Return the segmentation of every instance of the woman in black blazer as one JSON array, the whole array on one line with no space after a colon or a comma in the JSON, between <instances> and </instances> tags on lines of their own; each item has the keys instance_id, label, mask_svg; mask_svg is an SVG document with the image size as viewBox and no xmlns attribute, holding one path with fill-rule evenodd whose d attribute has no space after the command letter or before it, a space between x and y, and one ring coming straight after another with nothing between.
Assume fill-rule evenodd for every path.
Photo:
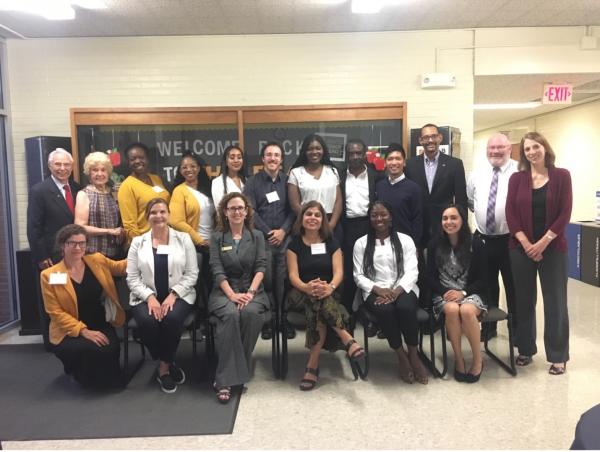
<instances>
[{"instance_id":1,"label":"woman in black blazer","mask_svg":"<svg viewBox=\"0 0 600 452\"><path fill-rule=\"evenodd\" d=\"M209 297L208 306L209 312L216 320L216 328L215 343L218 359L214 385L220 403L228 403L231 396L231 387L241 385L249 380L251 364L251 356L262 327L269 302L262 283L266 267L265 244L262 232L254 230L252 226L253 211L246 197L242 193L235 192L224 195L217 209L217 225L210 242L210 263L214 279L214 285Z\"/></svg>"},{"instance_id":2,"label":"woman in black blazer","mask_svg":"<svg viewBox=\"0 0 600 452\"><path fill-rule=\"evenodd\" d=\"M438 315L443 311L447 333L455 355L455 379L460 382L474 383L478 381L482 372L483 365L480 347L480 331L478 318L487 308L485 260L482 243L478 240L473 238L467 222L466 212L462 206L451 204L442 212L441 229L430 245L427 252L427 271L426 280L433 293L434 312ZM461 347L461 335L467 336L474 358L467 374Z\"/></svg>"}]
</instances>

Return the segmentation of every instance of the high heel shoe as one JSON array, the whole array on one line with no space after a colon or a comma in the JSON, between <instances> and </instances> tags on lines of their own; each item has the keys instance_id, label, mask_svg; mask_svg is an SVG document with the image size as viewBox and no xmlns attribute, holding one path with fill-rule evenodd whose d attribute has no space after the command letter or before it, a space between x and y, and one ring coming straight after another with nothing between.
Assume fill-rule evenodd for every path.
<instances>
[{"instance_id":1,"label":"high heel shoe","mask_svg":"<svg viewBox=\"0 0 600 452\"><path fill-rule=\"evenodd\" d=\"M359 359L366 359L366 353L363 347L359 345L354 351L355 352L350 353L350 349L354 343L358 345L356 339L350 339L344 346L346 351L346 355L349 361L354 378L356 381L359 377L363 380L367 379L363 369L360 364Z\"/></svg>"},{"instance_id":2,"label":"high heel shoe","mask_svg":"<svg viewBox=\"0 0 600 452\"><path fill-rule=\"evenodd\" d=\"M298 388L302 391L308 391L314 389L318 381L319 373L319 368L315 368L305 367L305 373L310 374L316 377L315 379L302 378Z\"/></svg>"},{"instance_id":3,"label":"high heel shoe","mask_svg":"<svg viewBox=\"0 0 600 452\"><path fill-rule=\"evenodd\" d=\"M566 369L567 363L565 362L563 367L556 366L556 364L561 364L559 363L554 363L550 366L549 370L549 374L554 375L561 375L565 373L566 373Z\"/></svg>"},{"instance_id":4,"label":"high heel shoe","mask_svg":"<svg viewBox=\"0 0 600 452\"><path fill-rule=\"evenodd\" d=\"M475 375L471 373L470 372L466 374L466 378L465 382L468 383L474 383L478 382L483 371L483 361L482 363L481 372L480 370L479 374Z\"/></svg>"},{"instance_id":5,"label":"high heel shoe","mask_svg":"<svg viewBox=\"0 0 600 452\"><path fill-rule=\"evenodd\" d=\"M456 366L454 372L454 377L457 382L466 382L467 380L467 373L465 372L461 372L457 370L456 371ZM463 368L465 368L466 370L466 365L463 359Z\"/></svg>"}]
</instances>

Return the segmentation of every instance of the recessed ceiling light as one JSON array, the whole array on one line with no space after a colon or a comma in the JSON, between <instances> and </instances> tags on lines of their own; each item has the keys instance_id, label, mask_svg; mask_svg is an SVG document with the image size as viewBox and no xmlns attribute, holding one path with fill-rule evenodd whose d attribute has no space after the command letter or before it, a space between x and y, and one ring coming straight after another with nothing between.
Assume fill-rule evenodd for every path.
<instances>
[{"instance_id":1,"label":"recessed ceiling light","mask_svg":"<svg viewBox=\"0 0 600 452\"><path fill-rule=\"evenodd\" d=\"M531 109L536 108L542 105L541 102L528 102L524 103L509 103L487 104L477 104L473 105L473 110L492 110L515 109Z\"/></svg>"}]
</instances>

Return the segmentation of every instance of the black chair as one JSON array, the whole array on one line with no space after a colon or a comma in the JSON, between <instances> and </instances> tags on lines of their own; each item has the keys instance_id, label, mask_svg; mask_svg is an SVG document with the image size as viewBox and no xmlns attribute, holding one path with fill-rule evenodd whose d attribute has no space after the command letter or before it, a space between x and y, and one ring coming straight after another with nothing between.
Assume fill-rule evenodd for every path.
<instances>
[{"instance_id":1,"label":"black chair","mask_svg":"<svg viewBox=\"0 0 600 452\"><path fill-rule=\"evenodd\" d=\"M509 313L499 308L495 307L489 309L482 317L480 321L482 325L482 330L485 338L484 343L484 349L487 355L512 376L516 376L517 372L514 353L512 315ZM509 349L509 358L508 362L505 362L489 349L488 344L488 333L492 322L504 321L505 319L507 322Z\"/></svg>"},{"instance_id":2,"label":"black chair","mask_svg":"<svg viewBox=\"0 0 600 452\"><path fill-rule=\"evenodd\" d=\"M263 280L263 287L270 301L271 309L265 313L264 325L270 325L273 333L271 339L271 356L273 376L277 379L281 378L281 368L280 364L281 346L279 335L277 333L279 330L279 316L280 308L276 302L276 298L273 293L272 274L273 276L272 265L272 259L270 253L266 253L266 271ZM214 317L208 314L205 323L206 333L206 342L207 356L212 360L217 359L214 340L215 328Z\"/></svg>"},{"instance_id":3,"label":"black chair","mask_svg":"<svg viewBox=\"0 0 600 452\"><path fill-rule=\"evenodd\" d=\"M419 331L418 352L422 360L434 377L439 378L443 378L447 371L447 352L445 340L445 330L444 323L436 320L432 311L419 307L417 313L417 318L420 327ZM369 372L370 360L368 350L368 338L367 325L370 323L378 327L377 317L368 309L362 301L356 312L356 317L363 327L364 335L364 347L367 354L364 372L365 378ZM442 370L438 369L436 364L435 345L435 333L438 328L443 338L441 343L442 351ZM424 337L427 333L430 337L429 342L429 357L424 350ZM360 300L364 301L360 289L358 289Z\"/></svg>"}]
</instances>

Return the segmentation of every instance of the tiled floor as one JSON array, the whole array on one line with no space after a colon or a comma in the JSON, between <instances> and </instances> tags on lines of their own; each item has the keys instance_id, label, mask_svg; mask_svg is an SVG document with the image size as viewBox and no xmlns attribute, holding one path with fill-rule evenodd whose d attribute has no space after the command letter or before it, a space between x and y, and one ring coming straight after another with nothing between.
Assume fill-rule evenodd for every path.
<instances>
[{"instance_id":1,"label":"tiled floor","mask_svg":"<svg viewBox=\"0 0 600 452\"><path fill-rule=\"evenodd\" d=\"M571 336L571 358L566 375L558 377L548 375L543 351L535 357L533 365L520 369L517 378L511 377L488 358L484 358L484 373L479 383L474 385L459 384L447 377L443 380L430 379L429 385L406 385L398 380L396 360L383 340L371 340L372 369L368 381L352 381L350 370L341 352L324 355L321 364L321 380L317 390L304 394L297 389L305 358L302 339L296 339L291 343L289 377L284 381L275 381L270 373L270 350L267 342L259 340L255 376L241 402L233 435L62 441L2 442L4 449L142 449L438 449L564 449L570 447L577 421L582 413L600 401L600 289L572 280L569 284L569 301ZM493 347L502 355L507 352L506 331L501 329L499 338L493 340ZM14 331L0 335L0 343L10 343L20 339ZM542 351L543 322L539 316L538 347ZM543 310L538 305L538 316Z\"/></svg>"}]
</instances>

